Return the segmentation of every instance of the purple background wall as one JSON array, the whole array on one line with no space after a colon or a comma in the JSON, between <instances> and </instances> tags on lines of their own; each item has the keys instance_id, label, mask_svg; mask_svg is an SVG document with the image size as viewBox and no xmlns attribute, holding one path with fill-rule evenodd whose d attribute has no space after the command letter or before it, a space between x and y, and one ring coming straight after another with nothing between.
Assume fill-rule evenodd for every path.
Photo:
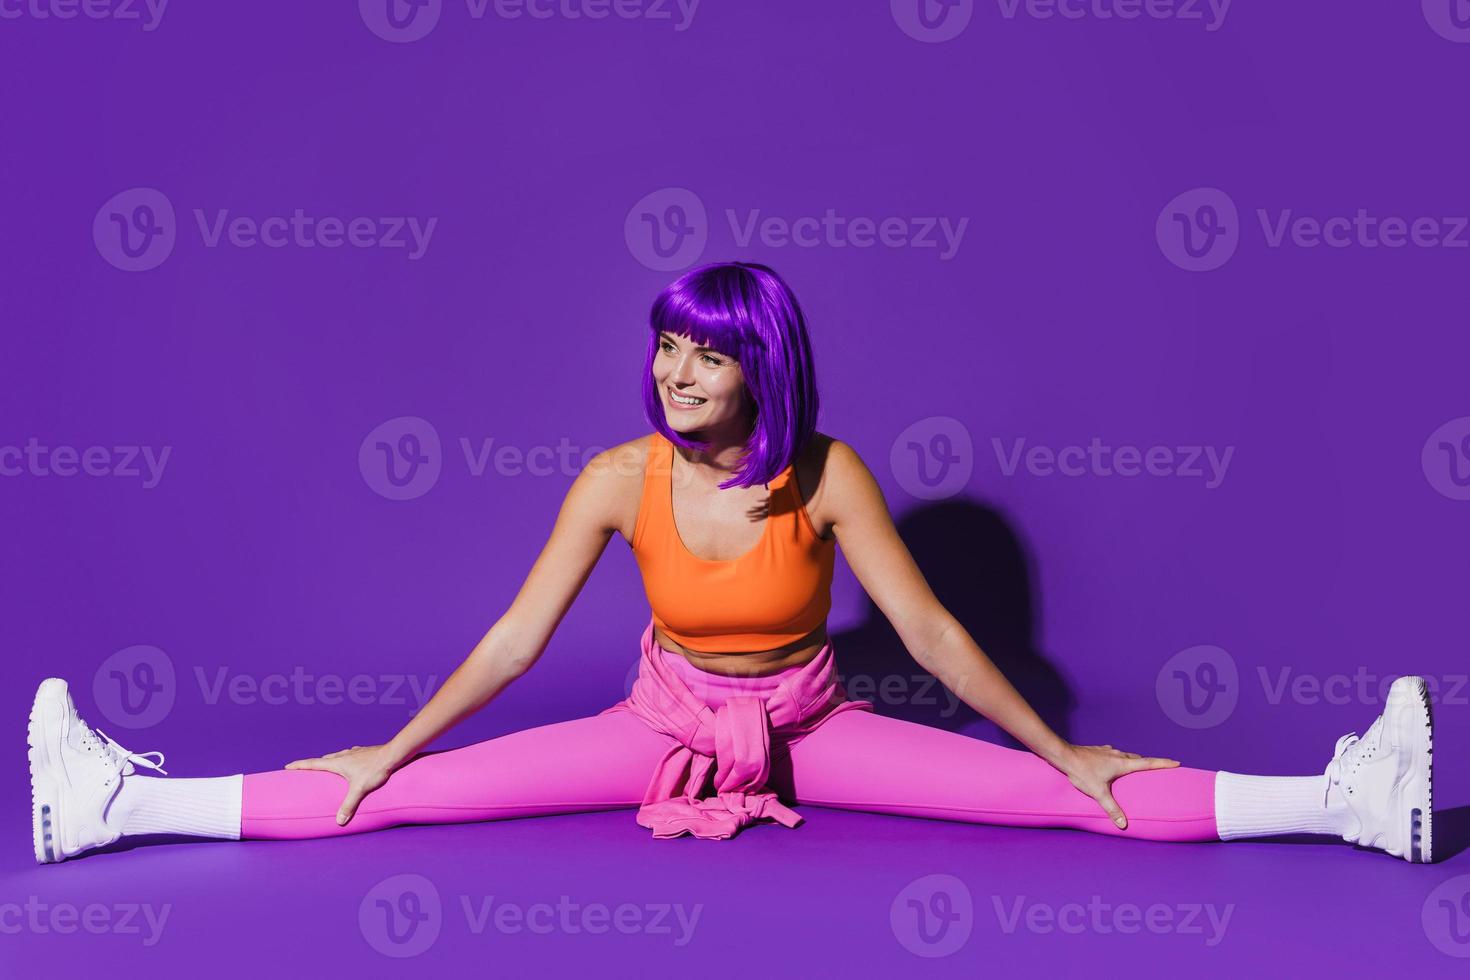
<instances>
[{"instance_id":1,"label":"purple background wall","mask_svg":"<svg viewBox=\"0 0 1470 980\"><path fill-rule=\"evenodd\" d=\"M827 431L862 453L933 588L1057 726L1080 742L1106 742L1208 768L1315 774L1341 733L1366 727L1391 676L1423 673L1439 693L1437 797L1445 852L1463 846L1467 709L1464 602L1470 479L1463 92L1470 64L1470 5L1215 4L1065 5L960 2L931 31L907 3L627 2L603 20L569 0L543 19L465 0L432 1L399 31L375 3L128 6L6 0L0 22L3 382L0 499L7 525L0 588L8 656L0 710L12 719L2 902L172 902L177 924L148 949L124 936L6 928L0 953L174 966L257 929L296 963L346 964L367 974L491 957L489 941L455 932L406 965L378 955L353 920L365 891L392 873L426 873L445 896L474 887L517 899L711 902L688 948L641 936L498 936L501 965L733 955L765 921L792 972L826 963L849 969L1055 968L1073 955L1114 955L1171 970L1334 937L1345 960L1447 970L1470 951L1470 880L1457 860L1418 869L1336 847L1183 848L820 811L797 833L757 832L728 847L653 846L627 813L419 830L297 845L182 845L35 869L25 845L21 719L42 676L68 677L84 716L136 751L163 748L176 775L250 771L390 735L507 607L543 543L582 458L648 431L637 397L648 304L661 285L698 260L768 262L790 281L811 321ZM616 537L534 673L440 741L450 746L599 710L622 696L648 607L628 548ZM994 739L998 730L931 690L840 559L830 626L845 668L886 711ZM1181 935L1002 931L990 895L1087 901L1101 862L1115 901L1235 902L1236 916L1218 947ZM926 963L887 914L904 887L935 872L975 890L975 937ZM1342 936L1328 898L1380 891L1390 911L1355 937ZM408 434L430 460L399 490L378 447ZM757 861L768 881L726 908L712 883ZM812 875L831 875L849 902L814 912L794 893ZM250 230L301 211L303 230L261 245ZM493 884L445 851L469 847L495 853ZM1152 453L1152 472L1117 475L1119 446ZM1070 476L1045 459L1098 442ZM351 224L358 243L333 246L327 217ZM320 867L280 896L280 878L310 859ZM302 916L320 913L320 934L297 934Z\"/></svg>"}]
</instances>

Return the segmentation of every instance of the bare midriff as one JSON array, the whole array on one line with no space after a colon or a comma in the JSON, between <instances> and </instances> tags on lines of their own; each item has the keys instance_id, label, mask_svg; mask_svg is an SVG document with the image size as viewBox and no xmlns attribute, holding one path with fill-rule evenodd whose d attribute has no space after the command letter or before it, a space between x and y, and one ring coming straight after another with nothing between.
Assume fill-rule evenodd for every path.
<instances>
[{"instance_id":1,"label":"bare midriff","mask_svg":"<svg viewBox=\"0 0 1470 980\"><path fill-rule=\"evenodd\" d=\"M770 650L745 653L706 653L692 650L673 641L655 625L653 629L653 641L665 650L683 655L691 664L702 670L727 676L740 677L766 676L794 666L805 664L814 658L828 640L825 621L806 636L783 646Z\"/></svg>"}]
</instances>

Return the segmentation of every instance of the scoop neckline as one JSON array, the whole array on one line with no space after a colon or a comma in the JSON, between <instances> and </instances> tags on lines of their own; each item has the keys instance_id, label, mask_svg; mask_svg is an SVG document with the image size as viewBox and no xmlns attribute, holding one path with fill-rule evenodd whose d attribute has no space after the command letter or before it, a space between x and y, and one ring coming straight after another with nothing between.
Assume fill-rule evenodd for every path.
<instances>
[{"instance_id":1,"label":"scoop neckline","mask_svg":"<svg viewBox=\"0 0 1470 980\"><path fill-rule=\"evenodd\" d=\"M671 528L675 539L684 555L697 562L709 565L729 565L741 562L761 549L766 543L771 533L772 512L769 503L767 514L763 521L762 535L748 551L732 559L706 559L694 554L683 541L674 512L672 495L673 491L672 470L675 447L671 441L658 432L659 436L668 448L667 489L666 500ZM776 482L793 467L793 462L770 482ZM776 490L771 491L771 500L781 491L782 486L778 486Z\"/></svg>"}]
</instances>

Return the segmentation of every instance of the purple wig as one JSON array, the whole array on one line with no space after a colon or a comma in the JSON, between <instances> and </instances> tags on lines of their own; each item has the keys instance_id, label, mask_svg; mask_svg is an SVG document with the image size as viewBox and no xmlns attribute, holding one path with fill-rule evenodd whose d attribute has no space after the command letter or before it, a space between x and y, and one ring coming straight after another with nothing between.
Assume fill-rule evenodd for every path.
<instances>
[{"instance_id":1,"label":"purple wig","mask_svg":"<svg viewBox=\"0 0 1470 980\"><path fill-rule=\"evenodd\" d=\"M652 369L661 331L688 337L737 361L742 369L752 425L738 471L722 488L767 484L795 460L814 434L819 403L810 343L802 311L787 284L769 267L755 263L727 262L702 265L684 273L657 296L650 312L650 332L642 384L645 416L658 431L676 445L703 452L709 443L683 439L667 426L663 404L653 380Z\"/></svg>"}]
</instances>

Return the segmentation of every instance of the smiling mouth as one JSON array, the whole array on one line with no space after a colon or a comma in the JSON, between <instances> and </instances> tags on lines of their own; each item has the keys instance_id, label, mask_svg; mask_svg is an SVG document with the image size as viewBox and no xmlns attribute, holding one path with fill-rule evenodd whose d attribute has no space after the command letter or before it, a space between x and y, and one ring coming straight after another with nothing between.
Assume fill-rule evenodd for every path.
<instances>
[{"instance_id":1,"label":"smiling mouth","mask_svg":"<svg viewBox=\"0 0 1470 980\"><path fill-rule=\"evenodd\" d=\"M668 389L670 397L675 403L689 407L693 407L705 403L707 399L687 397L675 393L672 389Z\"/></svg>"}]
</instances>

